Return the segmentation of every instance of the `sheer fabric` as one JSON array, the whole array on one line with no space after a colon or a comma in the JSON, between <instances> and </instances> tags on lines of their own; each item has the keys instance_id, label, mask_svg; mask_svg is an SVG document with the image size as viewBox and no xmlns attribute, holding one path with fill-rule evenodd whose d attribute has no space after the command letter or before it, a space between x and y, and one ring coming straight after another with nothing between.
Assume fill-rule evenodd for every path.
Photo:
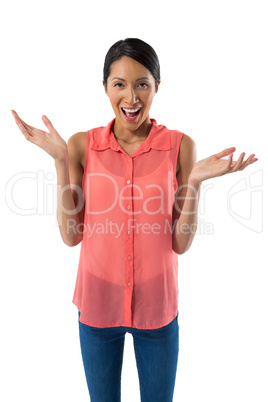
<instances>
[{"instance_id":1,"label":"sheer fabric","mask_svg":"<svg viewBox=\"0 0 268 402\"><path fill-rule=\"evenodd\" d=\"M156 119L151 119L152 127L146 139L130 157L117 141L112 130L114 119L105 127L99 127L87 131L87 141L86 160L82 186L85 202L85 213L79 262L73 302L81 313L80 321L85 324L97 327L127 326L142 329L155 329L169 324L176 316L178 312L178 256L172 249L172 214L177 187L176 168L179 149L183 133L157 124Z\"/></svg>"}]
</instances>

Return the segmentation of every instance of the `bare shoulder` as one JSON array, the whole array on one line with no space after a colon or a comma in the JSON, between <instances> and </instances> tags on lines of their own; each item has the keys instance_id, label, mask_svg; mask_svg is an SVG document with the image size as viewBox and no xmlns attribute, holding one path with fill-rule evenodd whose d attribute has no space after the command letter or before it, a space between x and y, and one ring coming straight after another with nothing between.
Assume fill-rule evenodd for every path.
<instances>
[{"instance_id":1,"label":"bare shoulder","mask_svg":"<svg viewBox=\"0 0 268 402\"><path fill-rule=\"evenodd\" d=\"M177 174L180 170L184 170L186 171L191 170L193 166L196 162L196 155L197 151L196 148L196 144L192 137L188 135L184 134L181 140L181 141L177 162Z\"/></svg>"},{"instance_id":2,"label":"bare shoulder","mask_svg":"<svg viewBox=\"0 0 268 402\"><path fill-rule=\"evenodd\" d=\"M67 144L68 146L68 150L69 156L74 157L78 163L79 162L80 162L84 169L85 164L86 154L86 148L87 132L77 132L70 137Z\"/></svg>"}]
</instances>

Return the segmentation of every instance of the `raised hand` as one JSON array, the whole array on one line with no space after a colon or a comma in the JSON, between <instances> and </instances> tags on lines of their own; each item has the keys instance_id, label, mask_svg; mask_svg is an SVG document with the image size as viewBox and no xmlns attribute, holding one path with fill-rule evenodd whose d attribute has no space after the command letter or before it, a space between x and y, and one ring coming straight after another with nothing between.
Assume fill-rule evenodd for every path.
<instances>
[{"instance_id":1,"label":"raised hand","mask_svg":"<svg viewBox=\"0 0 268 402\"><path fill-rule=\"evenodd\" d=\"M44 131L31 126L25 123L18 115L15 110L11 110L11 111L16 122L22 133L26 139L38 146L48 153L55 160L63 161L67 154L67 145L63 138L57 132L48 118L43 114L42 119L49 131L48 133Z\"/></svg>"},{"instance_id":2,"label":"raised hand","mask_svg":"<svg viewBox=\"0 0 268 402\"><path fill-rule=\"evenodd\" d=\"M259 159L254 158L255 154L251 154L245 161L243 161L245 154L243 151L237 161L232 161L233 153L236 149L235 147L231 147L224 150L199 161L194 165L189 178L189 183L198 184L207 179L224 175L228 173L236 172L245 169L249 165L257 161ZM220 159L222 158L229 155L229 159Z\"/></svg>"}]
</instances>

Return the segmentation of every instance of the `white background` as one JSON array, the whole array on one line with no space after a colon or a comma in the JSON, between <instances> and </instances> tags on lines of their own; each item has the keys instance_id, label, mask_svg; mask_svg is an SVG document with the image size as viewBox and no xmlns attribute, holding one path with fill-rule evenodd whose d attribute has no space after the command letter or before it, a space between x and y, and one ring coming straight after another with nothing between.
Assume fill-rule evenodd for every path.
<instances>
[{"instance_id":1,"label":"white background","mask_svg":"<svg viewBox=\"0 0 268 402\"><path fill-rule=\"evenodd\" d=\"M189 251L179 257L179 320L180 348L174 402L204 401L208 402L267 401L268 351L267 304L267 219L264 208L267 198L265 186L266 176L268 83L267 40L268 36L266 2L258 0L250 1L146 1L116 2L16 0L1 6L1 103L0 107L1 119L1 269L0 287L1 307L1 378L0 399L5 402L22 401L32 402L89 401L80 352L77 309L72 303L80 246L69 248L61 239L56 219L56 173L53 159L41 149L26 140L16 125L10 110L15 109L24 121L33 126L46 129L40 117L46 114L65 141L74 133L107 124L115 116L102 85L102 73L104 58L110 46L121 38L138 37L153 46L159 56L162 81L150 113L157 122L190 135L197 142L198 160L235 145L234 161L244 151L248 157L253 152L260 160L245 170L203 182L200 198L199 230ZM126 334L122 378L122 402L139 401L139 384L131 334ZM9 182L22 176L12 188Z\"/></svg>"}]
</instances>

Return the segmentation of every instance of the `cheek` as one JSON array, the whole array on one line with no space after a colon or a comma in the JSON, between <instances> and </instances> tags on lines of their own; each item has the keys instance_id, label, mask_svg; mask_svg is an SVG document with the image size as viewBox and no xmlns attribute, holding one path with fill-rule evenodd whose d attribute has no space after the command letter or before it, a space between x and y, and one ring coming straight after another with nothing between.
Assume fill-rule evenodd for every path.
<instances>
[{"instance_id":1,"label":"cheek","mask_svg":"<svg viewBox=\"0 0 268 402\"><path fill-rule=\"evenodd\" d=\"M150 94L144 99L146 106L150 107L148 106L150 106L152 102L154 97L153 94Z\"/></svg>"},{"instance_id":2,"label":"cheek","mask_svg":"<svg viewBox=\"0 0 268 402\"><path fill-rule=\"evenodd\" d=\"M113 107L117 107L120 102L119 97L117 96L110 96L110 101Z\"/></svg>"}]
</instances>

